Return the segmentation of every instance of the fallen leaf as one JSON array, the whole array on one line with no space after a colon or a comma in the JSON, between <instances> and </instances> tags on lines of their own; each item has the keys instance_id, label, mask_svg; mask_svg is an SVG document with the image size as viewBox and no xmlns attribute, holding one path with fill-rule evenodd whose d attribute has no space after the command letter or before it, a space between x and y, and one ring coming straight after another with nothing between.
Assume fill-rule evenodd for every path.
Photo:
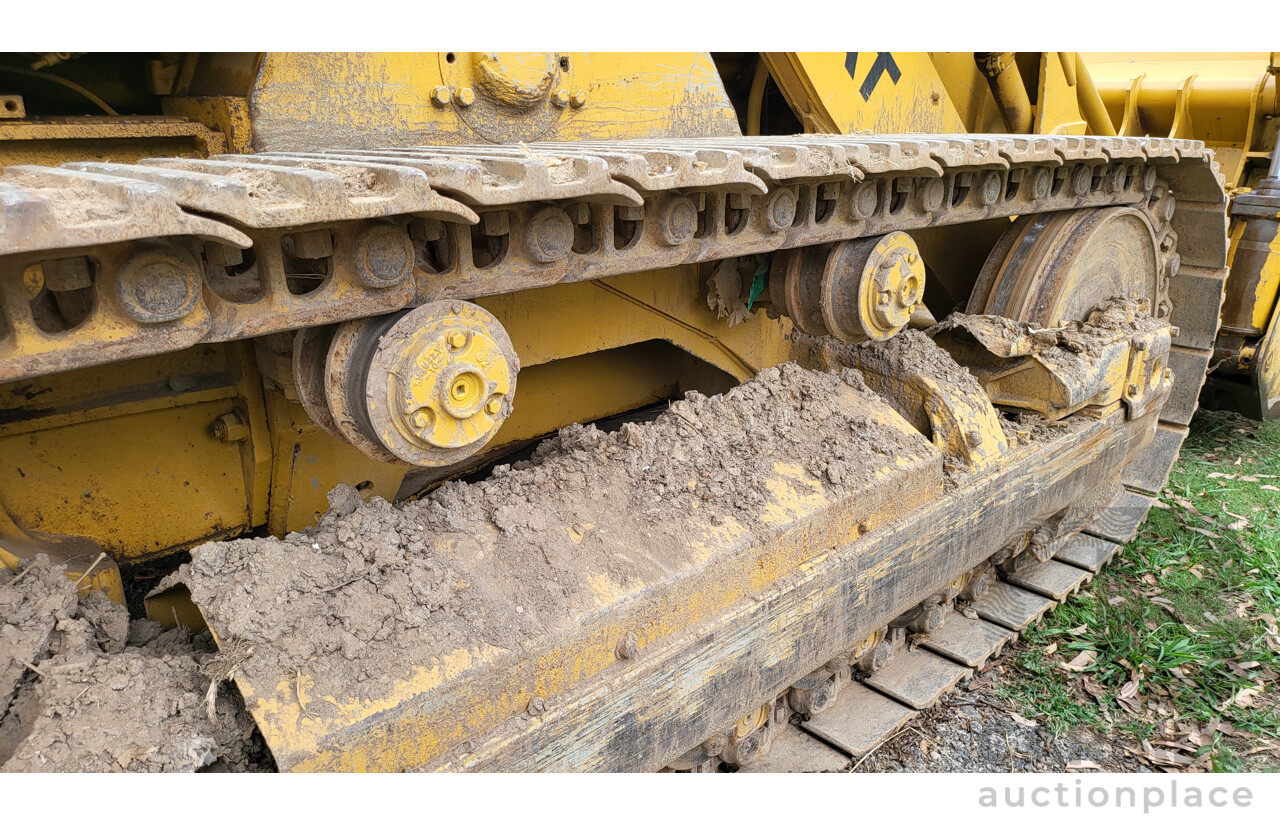
<instances>
[{"instance_id":1,"label":"fallen leaf","mask_svg":"<svg viewBox=\"0 0 1280 825\"><path fill-rule=\"evenodd\" d=\"M1247 518L1227 510L1225 501L1221 506L1222 512L1236 520L1227 526L1227 529L1234 531L1239 531L1249 526L1250 522Z\"/></svg>"},{"instance_id":2,"label":"fallen leaf","mask_svg":"<svg viewBox=\"0 0 1280 825\"><path fill-rule=\"evenodd\" d=\"M1014 721L1025 726L1034 728L1039 726L1038 722L1034 720L1026 718L1015 712L1010 712L1009 714Z\"/></svg>"},{"instance_id":3,"label":"fallen leaf","mask_svg":"<svg viewBox=\"0 0 1280 825\"><path fill-rule=\"evenodd\" d=\"M1280 492L1280 488L1273 485L1268 484L1266 485L1261 485L1260 489L1269 491Z\"/></svg>"},{"instance_id":4,"label":"fallen leaf","mask_svg":"<svg viewBox=\"0 0 1280 825\"><path fill-rule=\"evenodd\" d=\"M1067 630L1066 633L1070 635L1079 635L1085 633L1089 628L1088 623L1080 626L1073 628Z\"/></svg>"},{"instance_id":5,"label":"fallen leaf","mask_svg":"<svg viewBox=\"0 0 1280 825\"><path fill-rule=\"evenodd\" d=\"M1261 691L1255 688L1243 688L1234 695L1230 701L1238 707L1243 708L1252 707Z\"/></svg>"},{"instance_id":6,"label":"fallen leaf","mask_svg":"<svg viewBox=\"0 0 1280 825\"><path fill-rule=\"evenodd\" d=\"M1123 699L1130 699L1136 696L1138 691L1138 682L1134 680L1128 680L1121 688L1118 694L1118 698Z\"/></svg>"},{"instance_id":7,"label":"fallen leaf","mask_svg":"<svg viewBox=\"0 0 1280 825\"><path fill-rule=\"evenodd\" d=\"M1082 672L1092 665L1097 656L1097 652L1090 650L1083 650L1073 659L1067 663L1059 663L1062 669L1074 672Z\"/></svg>"},{"instance_id":8,"label":"fallen leaf","mask_svg":"<svg viewBox=\"0 0 1280 825\"><path fill-rule=\"evenodd\" d=\"M1083 675L1080 679L1081 684L1086 692L1100 702L1104 702L1108 697L1108 692L1098 681L1087 675Z\"/></svg>"},{"instance_id":9,"label":"fallen leaf","mask_svg":"<svg viewBox=\"0 0 1280 825\"><path fill-rule=\"evenodd\" d=\"M1044 649L1044 655L1051 655L1057 651L1058 647L1057 643L1052 643Z\"/></svg>"},{"instance_id":10,"label":"fallen leaf","mask_svg":"<svg viewBox=\"0 0 1280 825\"><path fill-rule=\"evenodd\" d=\"M1115 596L1107 599L1107 603L1112 606L1114 606L1125 603L1128 600L1123 596Z\"/></svg>"},{"instance_id":11,"label":"fallen leaf","mask_svg":"<svg viewBox=\"0 0 1280 825\"><path fill-rule=\"evenodd\" d=\"M1101 766L1097 763L1091 760L1085 760L1072 760L1067 763L1066 768L1068 772L1083 770L1101 770Z\"/></svg>"},{"instance_id":12,"label":"fallen leaf","mask_svg":"<svg viewBox=\"0 0 1280 825\"><path fill-rule=\"evenodd\" d=\"M1211 472L1206 476L1209 478L1217 478L1229 480L1234 480L1236 477L1236 475L1219 472Z\"/></svg>"},{"instance_id":13,"label":"fallen leaf","mask_svg":"<svg viewBox=\"0 0 1280 825\"><path fill-rule=\"evenodd\" d=\"M1193 760L1190 757L1164 749L1156 748L1151 751L1149 755L1150 760L1155 764L1173 767L1182 767L1192 764Z\"/></svg>"}]
</instances>

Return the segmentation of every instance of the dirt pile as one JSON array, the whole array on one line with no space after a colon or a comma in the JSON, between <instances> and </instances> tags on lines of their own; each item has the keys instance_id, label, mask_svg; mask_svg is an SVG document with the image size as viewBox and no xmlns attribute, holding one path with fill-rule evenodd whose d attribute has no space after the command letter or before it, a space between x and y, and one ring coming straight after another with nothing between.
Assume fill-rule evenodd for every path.
<instances>
[{"instance_id":1,"label":"dirt pile","mask_svg":"<svg viewBox=\"0 0 1280 825\"><path fill-rule=\"evenodd\" d=\"M879 466L931 449L920 439L873 424L861 399L880 405L855 370L819 374L788 363L718 397L691 393L649 424L624 424L616 434L574 424L540 445L530 460L497 467L484 482L446 484L425 498L396 507L378 498L362 503L350 488L340 487L330 495L331 509L314 528L281 539L267 538L206 544L172 579L184 582L223 642L254 649L240 673L269 692L278 684L298 682L310 700L307 712L321 718L332 711L324 697L358 700L384 695L415 666L428 667L453 650L490 646L518 652L539 636L562 631L596 601L602 578L624 591L637 580L658 581L689 564L690 518L715 526L732 520L749 531L772 530L761 518L774 495L767 487L778 461L800 466L807 480L837 494L858 487Z\"/></svg>"},{"instance_id":2,"label":"dirt pile","mask_svg":"<svg viewBox=\"0 0 1280 825\"><path fill-rule=\"evenodd\" d=\"M79 598L63 567L40 554L16 575L0 568L0 738L0 771L108 771L259 770L269 761L237 694L228 688L216 692L213 721L206 703L210 680L203 672L214 652L207 634L192 640L185 629L167 630L147 619L130 622L127 610L96 591Z\"/></svg>"}]
</instances>

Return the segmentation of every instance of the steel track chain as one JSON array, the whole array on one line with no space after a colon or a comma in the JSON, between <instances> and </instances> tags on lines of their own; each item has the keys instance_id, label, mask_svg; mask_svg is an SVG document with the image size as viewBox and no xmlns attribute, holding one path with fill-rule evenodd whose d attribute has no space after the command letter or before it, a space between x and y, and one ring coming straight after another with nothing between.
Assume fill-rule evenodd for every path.
<instances>
[{"instance_id":1,"label":"steel track chain","mask_svg":"<svg viewBox=\"0 0 1280 825\"><path fill-rule=\"evenodd\" d=\"M134 164L74 163L58 168L10 166L0 178L0 382L188 347L384 314L433 300L479 296L906 230L1065 209L1145 203L1162 184L1181 202L1221 199L1217 165L1199 141L1058 136L809 136L596 142L518 146L433 147L153 159ZM78 292L84 317L60 318L32 311L31 271L40 265L48 290Z\"/></svg>"}]
</instances>

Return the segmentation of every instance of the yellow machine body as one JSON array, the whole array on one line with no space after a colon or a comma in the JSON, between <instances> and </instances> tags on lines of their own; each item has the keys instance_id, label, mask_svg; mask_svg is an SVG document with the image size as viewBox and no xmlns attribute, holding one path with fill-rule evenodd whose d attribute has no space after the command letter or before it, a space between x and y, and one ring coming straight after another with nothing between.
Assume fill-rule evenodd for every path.
<instances>
[{"instance_id":1,"label":"yellow machine body","mask_svg":"<svg viewBox=\"0 0 1280 825\"><path fill-rule=\"evenodd\" d=\"M297 669L235 678L280 767L298 769L661 767L690 746L694 720L732 720L714 758L745 765L756 737L786 713L777 691L811 702L797 678L855 647L855 660L907 633L876 614L910 594L916 612L950 604L992 564L1073 536L1106 504L1124 515L1107 540L1121 545L1142 520L1186 433L1218 334L1227 245L1223 195L1256 183L1275 142L1275 57L1210 61L1189 72L1185 61L1048 53L900 53L633 54L444 52L40 57L61 91L14 85L24 116L0 121L1 191L65 209L69 179L103 208L93 221L40 222L36 207L12 214L31 223L0 256L0 561L13 569L39 551L56 556L78 584L135 601L198 544L232 537L287 537L333 516L335 487L399 503L522 457L542 438L574 423L612 419L638 450L644 438L626 416L670 406L684 437L707 436L672 403L691 391L713 397L789 361L823 372L854 432L874 432L903 449L863 456L868 478L841 488L841 469L781 459L759 473L760 507L726 520L707 516L715 474L661 483L706 496L658 516L675 538L654 563L627 558L626 538L649 528L647 509L610 505L600 522L574 520L575 496L546 489L546 507L567 519L538 545L549 564L614 535L613 560L589 562L559 628L516 650L485 644L447 650L360 696ZM429 551L469 565L474 592L497 593L513 578L493 561L528 551L495 515L465 535L428 536ZM148 616L225 633L211 607L224 594L193 579L150 599ZM567 746L602 706L653 734L652 748ZM1031 283L1008 252L1017 232L1042 233L1089 264L1086 276L1044 251ZM1276 249L1249 285L1244 312L1257 329L1276 328ZM893 348L908 341L953 370L926 374ZM1035 441L1017 412L1064 423L1057 441ZM738 427L726 402L693 395L711 422ZM1264 332L1235 347L1247 377L1246 352L1271 365ZM1092 360L1052 338L1062 329L1090 339ZM117 218L146 208L154 238ZM606 687L612 667L628 667L627 692ZM146 84L94 84L115 70ZM665 666L635 658L641 647L661 652ZM653 714L624 706L656 696ZM709 638L704 662L688 630ZM1048 298L1064 282L1079 299Z\"/></svg>"}]
</instances>

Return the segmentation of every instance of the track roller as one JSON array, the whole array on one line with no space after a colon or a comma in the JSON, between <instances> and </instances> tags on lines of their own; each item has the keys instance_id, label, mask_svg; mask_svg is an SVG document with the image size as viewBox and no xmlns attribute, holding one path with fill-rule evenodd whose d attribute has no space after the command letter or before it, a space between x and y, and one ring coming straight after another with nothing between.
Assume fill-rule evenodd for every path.
<instances>
[{"instance_id":1,"label":"track roller","mask_svg":"<svg viewBox=\"0 0 1280 825\"><path fill-rule=\"evenodd\" d=\"M374 459L428 467L449 466L478 452L493 436L511 411L519 364L508 335L497 320L480 306L460 301L438 301L401 313L300 332L295 340L294 370L301 402L316 424L349 442Z\"/></svg>"}]
</instances>

